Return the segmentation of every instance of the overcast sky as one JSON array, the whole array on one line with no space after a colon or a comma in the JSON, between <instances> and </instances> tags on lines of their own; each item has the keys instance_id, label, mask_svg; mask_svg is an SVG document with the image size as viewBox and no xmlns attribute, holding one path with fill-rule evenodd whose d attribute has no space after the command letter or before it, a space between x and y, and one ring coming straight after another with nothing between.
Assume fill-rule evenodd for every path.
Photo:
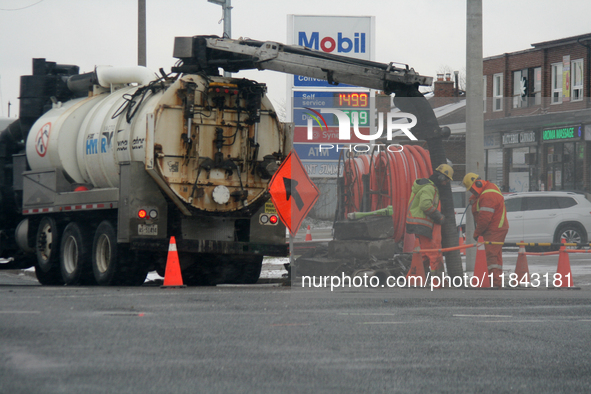
<instances>
[{"instance_id":1,"label":"overcast sky","mask_svg":"<svg viewBox=\"0 0 591 394\"><path fill-rule=\"evenodd\" d=\"M95 65L127 66L137 64L137 0L16 0L0 0L0 71L1 115L6 116L8 100L12 103L11 116L15 115L18 109L19 77L31 73L31 58L42 58L59 63L80 65L81 72L93 71ZM232 0L232 36L286 42L287 36L286 20L288 14L376 16L376 61L406 63L422 74L433 76L444 67L454 70L465 70L466 22L466 0ZM485 57L530 48L530 44L591 32L583 16L591 16L591 0L483 0L483 45ZM223 35L222 7L203 0L147 0L147 25L148 67L156 71L162 66L168 73L175 60L172 56L174 36ZM286 76L268 71L254 71L239 74L268 84L269 95L275 103L284 103L286 95Z\"/></svg>"}]
</instances>

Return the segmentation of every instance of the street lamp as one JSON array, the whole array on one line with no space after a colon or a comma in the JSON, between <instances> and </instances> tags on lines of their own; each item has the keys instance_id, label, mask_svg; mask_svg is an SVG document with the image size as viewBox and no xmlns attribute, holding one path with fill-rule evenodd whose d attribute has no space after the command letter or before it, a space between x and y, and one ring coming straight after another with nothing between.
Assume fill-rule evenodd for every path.
<instances>
[{"instance_id":1,"label":"street lamp","mask_svg":"<svg viewBox=\"0 0 591 394\"><path fill-rule=\"evenodd\" d=\"M232 7L231 4L231 0L208 0L208 2L216 4L222 6L223 10L223 20L224 24L223 29L224 27L223 38L231 38L231 11ZM231 73L227 72L223 72L225 77L230 77Z\"/></svg>"}]
</instances>

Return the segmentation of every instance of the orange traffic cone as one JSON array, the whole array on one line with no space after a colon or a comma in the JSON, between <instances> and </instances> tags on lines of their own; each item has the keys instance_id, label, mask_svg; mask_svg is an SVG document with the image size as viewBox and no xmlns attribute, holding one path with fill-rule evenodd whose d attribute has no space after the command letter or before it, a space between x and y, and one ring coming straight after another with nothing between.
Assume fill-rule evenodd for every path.
<instances>
[{"instance_id":1,"label":"orange traffic cone","mask_svg":"<svg viewBox=\"0 0 591 394\"><path fill-rule=\"evenodd\" d=\"M476 259L475 261L474 276L478 277L479 285L478 287L483 288L491 288L490 278L488 275L488 270L484 245L482 244L477 247ZM478 242L480 243L484 242L483 237L479 237Z\"/></svg>"},{"instance_id":2,"label":"orange traffic cone","mask_svg":"<svg viewBox=\"0 0 591 394\"><path fill-rule=\"evenodd\" d=\"M561 245L560 250L558 263L557 270L557 274L559 274L559 278L553 281L554 287L572 287L574 286L570 264L569 254L565 251L566 247ZM563 238L560 242L564 243L567 241ZM556 286L556 282L560 284L559 286Z\"/></svg>"},{"instance_id":3,"label":"orange traffic cone","mask_svg":"<svg viewBox=\"0 0 591 394\"><path fill-rule=\"evenodd\" d=\"M461 228L459 230L459 246L463 246L465 243L464 236L463 236ZM461 254L465 256L466 254L466 249L461 249Z\"/></svg>"},{"instance_id":4,"label":"orange traffic cone","mask_svg":"<svg viewBox=\"0 0 591 394\"><path fill-rule=\"evenodd\" d=\"M186 287L183 283L180 267L179 259L176 245L176 241L173 235L170 240L169 249L166 266L165 273L164 284L160 287Z\"/></svg>"},{"instance_id":5,"label":"orange traffic cone","mask_svg":"<svg viewBox=\"0 0 591 394\"><path fill-rule=\"evenodd\" d=\"M311 230L310 225L308 225L307 227L306 238L305 236L305 241L312 241Z\"/></svg>"},{"instance_id":6,"label":"orange traffic cone","mask_svg":"<svg viewBox=\"0 0 591 394\"><path fill-rule=\"evenodd\" d=\"M528 266L527 257L525 253L525 248L522 244L519 248L517 260L515 269L515 273L517 276L518 283L525 282L529 282L529 271ZM525 241L521 241L522 243Z\"/></svg>"},{"instance_id":7,"label":"orange traffic cone","mask_svg":"<svg viewBox=\"0 0 591 394\"><path fill-rule=\"evenodd\" d=\"M412 259L411 266L406 276L407 280L410 276L415 277L421 277L423 284L426 280L425 267L424 268L422 257L420 251L420 244L418 238L415 238L415 245ZM415 279L415 283L422 283L417 281ZM408 280L407 284L408 282L410 287L410 284Z\"/></svg>"},{"instance_id":8,"label":"orange traffic cone","mask_svg":"<svg viewBox=\"0 0 591 394\"><path fill-rule=\"evenodd\" d=\"M415 242L416 238L414 234L407 233L405 232L403 243L403 253L412 253L415 246Z\"/></svg>"}]
</instances>

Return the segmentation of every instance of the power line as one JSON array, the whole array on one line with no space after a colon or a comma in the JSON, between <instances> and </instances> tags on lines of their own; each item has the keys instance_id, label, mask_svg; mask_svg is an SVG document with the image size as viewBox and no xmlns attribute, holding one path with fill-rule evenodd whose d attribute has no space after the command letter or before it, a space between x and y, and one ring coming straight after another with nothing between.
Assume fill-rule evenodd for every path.
<instances>
[{"instance_id":1,"label":"power line","mask_svg":"<svg viewBox=\"0 0 591 394\"><path fill-rule=\"evenodd\" d=\"M0 8L0 11L16 11L21 10L32 7L44 1L45 0L39 0L37 2L27 6L19 8L9 9Z\"/></svg>"}]
</instances>

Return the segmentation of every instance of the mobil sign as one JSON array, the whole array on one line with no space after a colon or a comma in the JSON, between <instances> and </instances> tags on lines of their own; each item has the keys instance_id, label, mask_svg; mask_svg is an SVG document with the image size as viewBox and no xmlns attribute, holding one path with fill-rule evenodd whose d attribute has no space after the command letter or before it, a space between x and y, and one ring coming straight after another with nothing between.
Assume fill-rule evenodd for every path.
<instances>
[{"instance_id":1,"label":"mobil sign","mask_svg":"<svg viewBox=\"0 0 591 394\"><path fill-rule=\"evenodd\" d=\"M336 39L330 36L326 36L321 39L318 31L308 33L304 31L300 31L298 34L298 45L329 53L336 52L341 54L358 53L366 53L366 33L354 32L354 39L344 36L343 32L338 32Z\"/></svg>"},{"instance_id":2,"label":"mobil sign","mask_svg":"<svg viewBox=\"0 0 591 394\"><path fill-rule=\"evenodd\" d=\"M326 16L288 15L288 42L293 45L299 45L327 53L367 60L373 60L374 56L375 17L367 16ZM332 86L323 80L299 76L294 76L294 87L327 87Z\"/></svg>"}]
</instances>

